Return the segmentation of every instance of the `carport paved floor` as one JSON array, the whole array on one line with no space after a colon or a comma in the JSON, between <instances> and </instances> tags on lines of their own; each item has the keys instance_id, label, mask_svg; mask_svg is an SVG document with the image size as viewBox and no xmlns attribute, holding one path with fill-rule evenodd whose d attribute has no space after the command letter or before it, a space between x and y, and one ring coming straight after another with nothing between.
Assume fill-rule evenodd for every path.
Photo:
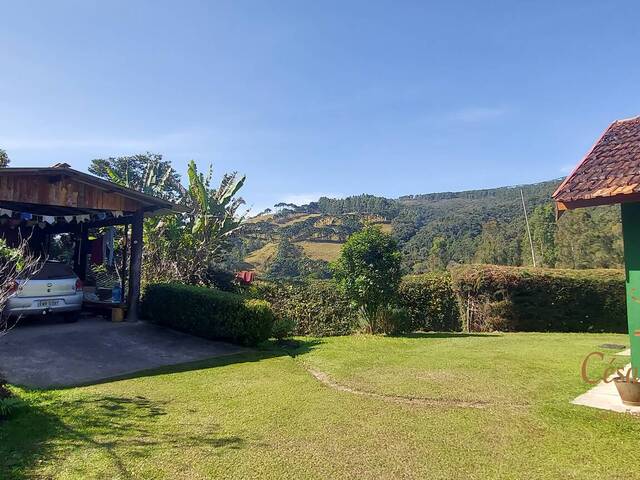
<instances>
[{"instance_id":1,"label":"carport paved floor","mask_svg":"<svg viewBox=\"0 0 640 480\"><path fill-rule=\"evenodd\" d=\"M11 384L37 388L60 387L94 383L110 378L155 368L245 352L247 349L226 343L209 341L144 322L113 323L97 317L89 317L72 324L59 323L51 319L24 322L0 339L0 374Z\"/></svg>"}]
</instances>

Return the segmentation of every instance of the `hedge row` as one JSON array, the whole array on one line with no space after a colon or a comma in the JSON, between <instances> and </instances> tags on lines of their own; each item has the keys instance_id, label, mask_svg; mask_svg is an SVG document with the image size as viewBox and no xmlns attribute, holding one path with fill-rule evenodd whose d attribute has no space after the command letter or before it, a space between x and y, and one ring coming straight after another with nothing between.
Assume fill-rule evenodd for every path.
<instances>
[{"instance_id":1,"label":"hedge row","mask_svg":"<svg viewBox=\"0 0 640 480\"><path fill-rule=\"evenodd\" d=\"M305 283L293 283L279 282L259 283L252 287L252 295L270 302L276 315L294 320L295 326L294 334L315 336L346 335L352 333L357 327L357 314L346 299L341 296L334 283L330 281L313 281ZM406 277L400 286L399 306L406 309L411 321L411 330L428 330L451 331L459 330L461 326L459 318L458 307L448 274L428 274L424 275Z\"/></svg>"},{"instance_id":2,"label":"hedge row","mask_svg":"<svg viewBox=\"0 0 640 480\"><path fill-rule=\"evenodd\" d=\"M266 300L271 304L276 316L293 320L295 325L293 334L300 335L321 336L344 335L351 334L357 323L356 313L351 307L348 301L341 296L334 283L327 281L311 281L303 283L271 282L259 282L251 287L251 295Z\"/></svg>"},{"instance_id":3,"label":"hedge row","mask_svg":"<svg viewBox=\"0 0 640 480\"><path fill-rule=\"evenodd\" d=\"M401 284L398 303L409 314L412 331L460 331L465 327L472 331L627 332L624 274L617 270L577 270L537 269L483 265L453 267L450 273L436 273L405 277ZM254 345L270 337L275 319L293 320L295 335L325 336L350 334L358 327L357 314L332 281L313 281L305 283L261 282L251 287L249 298L212 289L174 284L148 285L143 299L142 312L150 321L207 338L226 340L247 345Z\"/></svg>"},{"instance_id":4,"label":"hedge row","mask_svg":"<svg viewBox=\"0 0 640 480\"><path fill-rule=\"evenodd\" d=\"M451 271L453 288L458 298L462 315L469 324L469 329L473 331L544 331L567 332L614 332L623 333L627 332L624 273L618 270L569 270L472 265L455 267Z\"/></svg>"},{"instance_id":5,"label":"hedge row","mask_svg":"<svg viewBox=\"0 0 640 480\"><path fill-rule=\"evenodd\" d=\"M152 322L205 338L228 341L245 345L256 345L270 337L275 317L269 303L263 300L245 298L239 295L203 287L192 286L175 284L155 284L147 286L142 301L142 315Z\"/></svg>"},{"instance_id":6,"label":"hedge row","mask_svg":"<svg viewBox=\"0 0 640 480\"><path fill-rule=\"evenodd\" d=\"M400 287L399 298L400 306L406 309L411 319L411 327L413 331L461 331L461 325L458 302L452 287L451 279L449 273L428 273L428 274L404 277Z\"/></svg>"}]
</instances>

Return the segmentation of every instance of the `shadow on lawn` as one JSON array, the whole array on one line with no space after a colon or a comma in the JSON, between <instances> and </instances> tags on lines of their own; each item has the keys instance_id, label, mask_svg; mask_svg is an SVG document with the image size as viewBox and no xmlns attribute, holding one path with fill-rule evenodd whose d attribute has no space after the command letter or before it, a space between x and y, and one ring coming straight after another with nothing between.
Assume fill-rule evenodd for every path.
<instances>
[{"instance_id":1,"label":"shadow on lawn","mask_svg":"<svg viewBox=\"0 0 640 480\"><path fill-rule=\"evenodd\" d=\"M226 366L236 364L261 361L266 359L284 356L293 356L309 352L319 344L322 340L299 340L268 341L264 343L257 349L241 353L216 357L208 359L149 369L143 370L121 375L110 377L93 382L74 384L63 389L108 383L115 381L169 374Z\"/></svg>"},{"instance_id":2,"label":"shadow on lawn","mask_svg":"<svg viewBox=\"0 0 640 480\"><path fill-rule=\"evenodd\" d=\"M67 398L58 391L25 391L25 405L7 420L0 422L0 478L18 480L38 478L38 466L58 466L63 464L70 451L81 448L107 459L111 476L126 479L139 478L128 469L123 457L147 457L152 449L168 449L201 448L213 453L219 449L239 449L244 447L246 441L240 437L220 435L217 424L204 428L206 424L199 420L196 412L185 411L178 432L169 428L176 423L167 423L168 430L157 424L167 415L166 402L154 400L141 396L131 397L87 394L79 398ZM264 344L261 349L241 354L140 372L107 381L151 376L224 366L238 363L255 362L270 358L291 355L294 349L296 355L310 351L320 342L315 340L296 340Z\"/></svg>"},{"instance_id":3,"label":"shadow on lawn","mask_svg":"<svg viewBox=\"0 0 640 480\"><path fill-rule=\"evenodd\" d=\"M216 425L210 431L198 432L202 425L193 418L194 428L187 433L164 431L153 426L166 412L164 407L166 403L151 400L141 396L128 397L96 396L74 400L65 400L54 394L43 393L36 405L27 405L0 426L0 470L3 474L2 478L18 480L40 478L33 469L39 465L57 466L63 464L69 452L78 448L87 449L108 461L106 467L114 477L128 479L137 478L128 469L122 457L146 457L150 448L202 448L206 449L233 448L242 448L244 441L239 437L218 435ZM64 412L61 416L55 412Z\"/></svg>"}]
</instances>

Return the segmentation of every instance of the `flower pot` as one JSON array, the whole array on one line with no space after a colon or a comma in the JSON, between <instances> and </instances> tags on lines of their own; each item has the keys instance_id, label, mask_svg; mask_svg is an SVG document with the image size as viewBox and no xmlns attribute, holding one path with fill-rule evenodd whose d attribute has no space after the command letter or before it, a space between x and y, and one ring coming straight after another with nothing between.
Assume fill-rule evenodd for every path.
<instances>
[{"instance_id":1,"label":"flower pot","mask_svg":"<svg viewBox=\"0 0 640 480\"><path fill-rule=\"evenodd\" d=\"M627 382L626 379L615 379L614 382L622 400L623 404L630 406L640 406L640 382Z\"/></svg>"}]
</instances>

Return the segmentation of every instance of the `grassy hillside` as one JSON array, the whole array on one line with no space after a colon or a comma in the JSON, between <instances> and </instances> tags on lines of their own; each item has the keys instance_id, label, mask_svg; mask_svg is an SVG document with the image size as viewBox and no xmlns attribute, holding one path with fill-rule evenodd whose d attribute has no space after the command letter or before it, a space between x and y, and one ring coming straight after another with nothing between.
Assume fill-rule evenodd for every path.
<instances>
[{"instance_id":1,"label":"grassy hillside","mask_svg":"<svg viewBox=\"0 0 640 480\"><path fill-rule=\"evenodd\" d=\"M339 256L342 243L334 242L310 241L304 241L296 243L301 246L306 256L315 260L321 260L329 262L334 260Z\"/></svg>"},{"instance_id":2,"label":"grassy hillside","mask_svg":"<svg viewBox=\"0 0 640 480\"><path fill-rule=\"evenodd\" d=\"M401 246L406 270L415 273L444 268L453 263L479 262L512 265L527 265L532 263L531 250L526 232L520 191L522 191L530 219L537 264L573 268L618 267L622 261L622 248L618 207L601 207L566 213L556 224L551 195L561 181L553 180L534 184L490 189L408 195L395 199L364 195L337 199L323 198L306 205L281 204L277 212L268 211L249 220L237 238L236 257L244 261L244 267L268 275L274 262L278 264L278 272L289 272L293 275L305 275L312 271L326 271L326 263L336 258L344 241L352 234L368 224L378 225L382 230L395 236Z\"/></svg>"}]
</instances>

